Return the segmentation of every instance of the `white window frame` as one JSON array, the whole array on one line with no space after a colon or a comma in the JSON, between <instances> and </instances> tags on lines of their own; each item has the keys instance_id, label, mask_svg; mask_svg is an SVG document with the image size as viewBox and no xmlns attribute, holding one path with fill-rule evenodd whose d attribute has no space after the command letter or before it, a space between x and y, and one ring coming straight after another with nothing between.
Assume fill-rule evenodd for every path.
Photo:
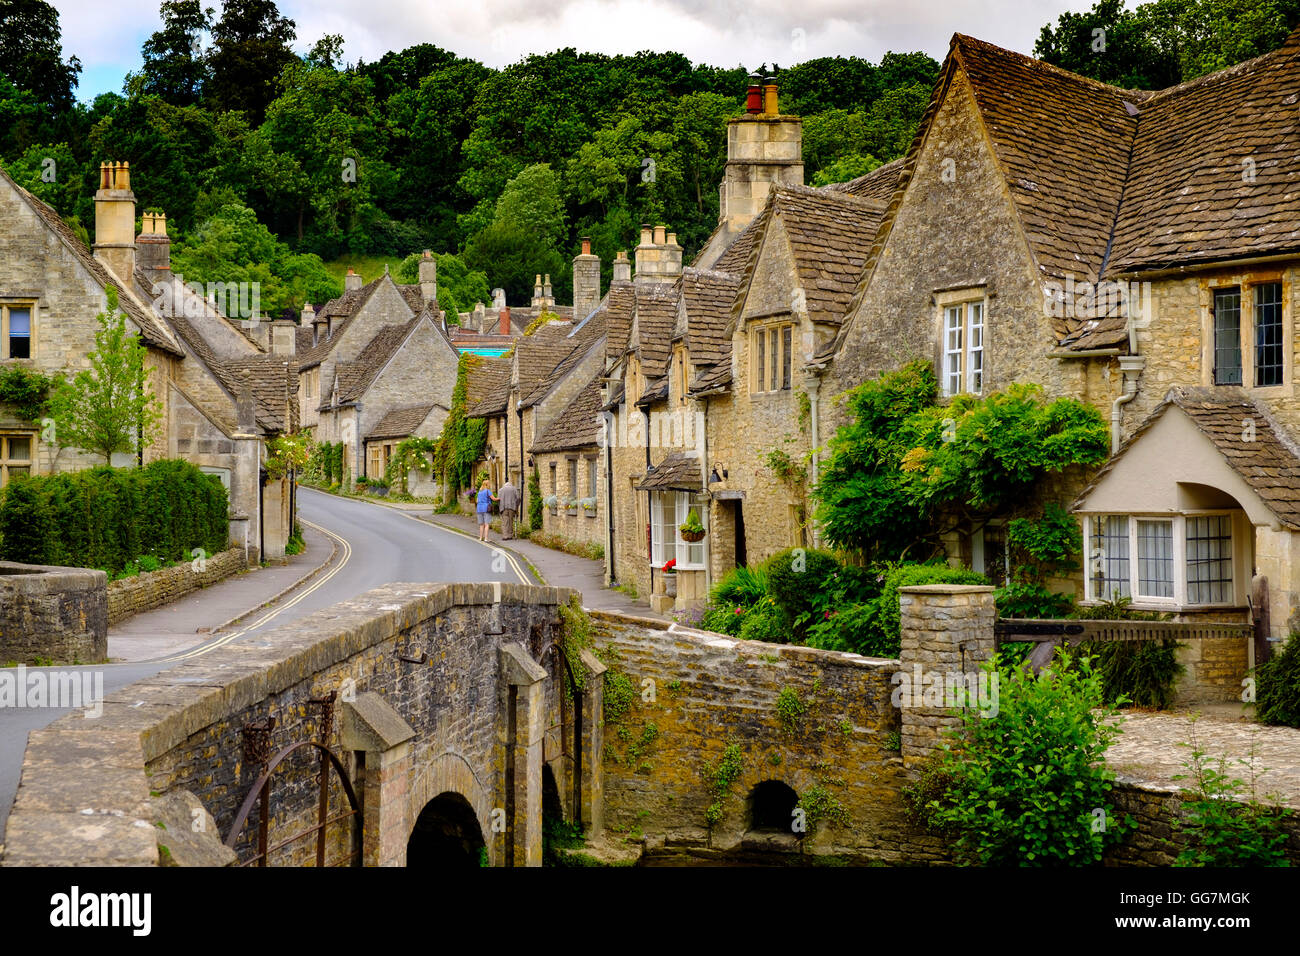
<instances>
[{"instance_id":1,"label":"white window frame","mask_svg":"<svg viewBox=\"0 0 1300 956\"><path fill-rule=\"evenodd\" d=\"M980 395L984 393L986 370L985 358L988 323L988 296L982 288L956 290L935 295L935 301L938 311L938 367L941 393L945 398L960 394Z\"/></svg>"},{"instance_id":2,"label":"white window frame","mask_svg":"<svg viewBox=\"0 0 1300 956\"><path fill-rule=\"evenodd\" d=\"M686 521L691 507L695 508L706 531L708 527L708 515L707 502L696 501L692 492L667 490L662 492L654 491L650 492L651 544L651 562L656 570L660 570L668 560L676 559L675 570L705 570L707 560L706 539L694 543L685 541L680 535L680 525ZM663 519L663 507L667 496L673 496L671 509L673 520L670 541ZM698 560L691 560L693 550L697 552Z\"/></svg>"},{"instance_id":3,"label":"white window frame","mask_svg":"<svg viewBox=\"0 0 1300 956\"><path fill-rule=\"evenodd\" d=\"M1247 580L1238 549L1241 531L1238 512L1227 509L1212 509L1173 513L1082 513L1085 554L1087 558L1085 572L1085 598L1087 603L1098 603L1113 596L1097 594L1095 572L1104 555L1093 549L1094 522L1104 521L1108 517L1127 518L1129 594L1133 607L1163 610L1229 608L1240 607L1243 582ZM1191 603L1188 599L1187 528L1188 518L1224 516L1229 518L1230 536L1228 545L1232 569L1232 578L1228 601ZM1172 539L1173 593L1171 597L1144 595L1139 590L1141 575L1138 553L1138 522L1157 521L1170 523Z\"/></svg>"}]
</instances>

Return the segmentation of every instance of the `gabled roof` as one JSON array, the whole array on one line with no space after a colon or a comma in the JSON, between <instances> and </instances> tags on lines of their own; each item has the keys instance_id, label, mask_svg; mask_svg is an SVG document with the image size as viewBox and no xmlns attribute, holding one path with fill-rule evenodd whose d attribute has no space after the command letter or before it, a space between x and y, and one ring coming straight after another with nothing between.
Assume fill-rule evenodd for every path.
<instances>
[{"instance_id":1,"label":"gabled roof","mask_svg":"<svg viewBox=\"0 0 1300 956\"><path fill-rule=\"evenodd\" d=\"M568 322L550 322L535 329L531 335L522 336L516 344L514 357L517 371L517 387L520 400L530 395L544 383L556 367L568 356L573 344L569 338L572 327Z\"/></svg>"},{"instance_id":2,"label":"gabled roof","mask_svg":"<svg viewBox=\"0 0 1300 956\"><path fill-rule=\"evenodd\" d=\"M683 270L681 285L682 308L685 314L685 328L673 338L683 338L688 348L694 365L711 365L721 361L729 354L730 342L727 331L731 310L741 283L738 275L717 271L688 268Z\"/></svg>"},{"instance_id":3,"label":"gabled roof","mask_svg":"<svg viewBox=\"0 0 1300 956\"><path fill-rule=\"evenodd\" d=\"M904 159L899 158L876 168L871 172L846 182L830 184L821 188L826 191L847 193L858 197L888 202L898 187Z\"/></svg>"},{"instance_id":4,"label":"gabled roof","mask_svg":"<svg viewBox=\"0 0 1300 956\"><path fill-rule=\"evenodd\" d=\"M298 428L297 376L299 367L293 357L268 354L255 354L238 358L229 358L218 355L182 311L168 319L186 348L208 369L233 400L237 401L242 393L246 377L257 402L256 421L267 432L281 432ZM285 407L286 386L292 399L287 414Z\"/></svg>"},{"instance_id":5,"label":"gabled roof","mask_svg":"<svg viewBox=\"0 0 1300 956\"><path fill-rule=\"evenodd\" d=\"M1275 422L1266 408L1251 400L1241 388L1216 386L1171 389L1162 402L1097 474L1076 500L1077 509L1105 477L1119 465L1128 451L1172 408L1179 408L1211 442L1227 462L1251 488L1281 522L1294 529L1300 529L1300 452L1283 429ZM1247 430L1242 423L1248 420L1254 426Z\"/></svg>"},{"instance_id":6,"label":"gabled roof","mask_svg":"<svg viewBox=\"0 0 1300 956\"><path fill-rule=\"evenodd\" d=\"M529 450L534 453L541 453L589 448L597 445L601 431L599 415L601 408L601 373L598 372L565 409L542 433Z\"/></svg>"},{"instance_id":7,"label":"gabled roof","mask_svg":"<svg viewBox=\"0 0 1300 956\"><path fill-rule=\"evenodd\" d=\"M642 481L636 486L636 490L653 490L670 489L698 491L703 488L702 476L699 459L687 453L676 452L668 455L663 461L647 470Z\"/></svg>"},{"instance_id":8,"label":"gabled roof","mask_svg":"<svg viewBox=\"0 0 1300 956\"><path fill-rule=\"evenodd\" d=\"M635 291L632 282L613 282L610 286L602 306L605 316L607 335L606 356L609 361L627 351L635 304Z\"/></svg>"},{"instance_id":9,"label":"gabled roof","mask_svg":"<svg viewBox=\"0 0 1300 956\"><path fill-rule=\"evenodd\" d=\"M319 364L331 353L354 318L385 279L391 279L390 274L386 273L357 289L345 291L343 295L326 303L316 313L315 323L324 323L327 319L333 327L333 333L325 337L325 327L321 327L321 340L299 356L300 368L304 370ZM413 314L418 316L424 309L423 299L418 286L393 284Z\"/></svg>"},{"instance_id":10,"label":"gabled roof","mask_svg":"<svg viewBox=\"0 0 1300 956\"><path fill-rule=\"evenodd\" d=\"M466 375L466 417L492 417L506 411L511 385L512 359L501 357L476 357L477 361L471 360Z\"/></svg>"},{"instance_id":11,"label":"gabled roof","mask_svg":"<svg viewBox=\"0 0 1300 956\"><path fill-rule=\"evenodd\" d=\"M406 324L383 326L362 350L357 360L348 362L338 361L335 371L338 384L337 403L343 404L359 400L374 381L379 372L391 359L422 320L427 319L427 313L422 312ZM322 408L330 408L330 403L322 403Z\"/></svg>"},{"instance_id":12,"label":"gabled roof","mask_svg":"<svg viewBox=\"0 0 1300 956\"><path fill-rule=\"evenodd\" d=\"M671 353L671 339L676 317L680 280L669 282L635 284L635 335L629 340L629 347L636 349L646 378L655 378L665 374Z\"/></svg>"},{"instance_id":13,"label":"gabled roof","mask_svg":"<svg viewBox=\"0 0 1300 956\"><path fill-rule=\"evenodd\" d=\"M140 331L141 338L149 345L179 357L185 355L162 320L153 314L152 309L137 302L130 286L136 277L132 276L120 279L113 276L62 220L57 211L14 182L1 167L0 175L31 208L46 225L62 242L102 288L112 285L118 289L120 308Z\"/></svg>"},{"instance_id":14,"label":"gabled roof","mask_svg":"<svg viewBox=\"0 0 1300 956\"><path fill-rule=\"evenodd\" d=\"M380 419L365 437L366 441L373 440L408 437L417 430L435 408L446 410L445 406L433 403L391 409Z\"/></svg>"},{"instance_id":15,"label":"gabled roof","mask_svg":"<svg viewBox=\"0 0 1300 956\"><path fill-rule=\"evenodd\" d=\"M523 407L529 407L539 402L574 368L579 365L592 348L602 343L605 332L605 319L602 311L598 310L591 314L587 320L571 330L564 340L568 346L568 353L534 387L522 400Z\"/></svg>"}]
</instances>

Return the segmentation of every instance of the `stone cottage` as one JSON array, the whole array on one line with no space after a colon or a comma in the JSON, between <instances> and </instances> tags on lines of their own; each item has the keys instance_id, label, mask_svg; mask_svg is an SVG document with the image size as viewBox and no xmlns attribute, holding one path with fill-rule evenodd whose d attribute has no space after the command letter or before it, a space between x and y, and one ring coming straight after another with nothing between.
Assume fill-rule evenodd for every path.
<instances>
[{"instance_id":1,"label":"stone cottage","mask_svg":"<svg viewBox=\"0 0 1300 956\"><path fill-rule=\"evenodd\" d=\"M127 466L164 457L184 458L220 478L230 493L231 541L242 544L253 561L283 556L293 514L292 482L267 479L265 439L297 429L298 408L292 397L297 374L290 323L265 323L249 312L239 317L262 334L260 343L229 315L248 298L237 288L207 288L202 295L172 273L165 215L146 211L140 236L135 234L136 208L128 163L101 164L93 248L87 248L62 221L57 212L27 192L0 170L0 343L0 364L71 375L88 366L88 354L95 348L96 315L106 309L106 288L115 286L129 329L146 345L149 385L164 414L158 440L133 454L114 455L113 465ZM20 472L39 474L77 470L100 463L98 456L59 445L55 435L0 404L0 486Z\"/></svg>"}]
</instances>

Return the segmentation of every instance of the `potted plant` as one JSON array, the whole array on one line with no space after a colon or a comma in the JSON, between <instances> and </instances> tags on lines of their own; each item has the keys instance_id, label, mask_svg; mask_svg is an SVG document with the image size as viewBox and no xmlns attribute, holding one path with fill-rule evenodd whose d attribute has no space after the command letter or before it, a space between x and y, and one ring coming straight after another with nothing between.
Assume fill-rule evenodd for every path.
<instances>
[{"instance_id":1,"label":"potted plant","mask_svg":"<svg viewBox=\"0 0 1300 956\"><path fill-rule=\"evenodd\" d=\"M567 514L576 516L578 512L578 499L574 498L570 498L566 500Z\"/></svg>"},{"instance_id":2,"label":"potted plant","mask_svg":"<svg viewBox=\"0 0 1300 956\"><path fill-rule=\"evenodd\" d=\"M693 543L700 541L705 537L706 531L695 508L691 508L686 521L678 527L683 540Z\"/></svg>"},{"instance_id":3,"label":"potted plant","mask_svg":"<svg viewBox=\"0 0 1300 956\"><path fill-rule=\"evenodd\" d=\"M597 508L596 497L588 497L580 500L580 504L586 514L590 517L595 515Z\"/></svg>"},{"instance_id":4,"label":"potted plant","mask_svg":"<svg viewBox=\"0 0 1300 956\"><path fill-rule=\"evenodd\" d=\"M545 507L549 509L552 514L555 514L558 506L558 495L552 494L543 498L543 503Z\"/></svg>"},{"instance_id":5,"label":"potted plant","mask_svg":"<svg viewBox=\"0 0 1300 956\"><path fill-rule=\"evenodd\" d=\"M675 597L677 593L676 570L676 559L671 559L662 566L661 570L663 574L664 586L664 593L668 596Z\"/></svg>"}]
</instances>

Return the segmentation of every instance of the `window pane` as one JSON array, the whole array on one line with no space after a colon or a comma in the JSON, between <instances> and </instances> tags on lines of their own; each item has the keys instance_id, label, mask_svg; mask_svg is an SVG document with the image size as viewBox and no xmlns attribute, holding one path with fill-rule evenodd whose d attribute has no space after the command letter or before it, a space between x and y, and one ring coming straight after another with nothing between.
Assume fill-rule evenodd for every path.
<instances>
[{"instance_id":1,"label":"window pane","mask_svg":"<svg viewBox=\"0 0 1300 956\"><path fill-rule=\"evenodd\" d=\"M982 362L983 320L982 303L970 303L969 310L968 347L969 351L968 372L970 391L978 393L982 390Z\"/></svg>"},{"instance_id":2,"label":"window pane","mask_svg":"<svg viewBox=\"0 0 1300 956\"><path fill-rule=\"evenodd\" d=\"M597 459L588 459L588 476L587 497L596 497L597 491Z\"/></svg>"},{"instance_id":3,"label":"window pane","mask_svg":"<svg viewBox=\"0 0 1300 956\"><path fill-rule=\"evenodd\" d=\"M1228 515L1187 517L1186 528L1188 603L1195 604L1229 603L1232 599L1232 585L1233 581L1231 519Z\"/></svg>"},{"instance_id":4,"label":"window pane","mask_svg":"<svg viewBox=\"0 0 1300 956\"><path fill-rule=\"evenodd\" d=\"M1255 386L1274 386L1283 384L1284 359L1283 355L1282 283L1267 283L1255 287Z\"/></svg>"},{"instance_id":5,"label":"window pane","mask_svg":"<svg viewBox=\"0 0 1300 956\"><path fill-rule=\"evenodd\" d=\"M755 391L765 391L766 351L766 335L764 331L759 331L756 336L756 347L757 351L755 367L757 374L756 373Z\"/></svg>"},{"instance_id":6,"label":"window pane","mask_svg":"<svg viewBox=\"0 0 1300 956\"><path fill-rule=\"evenodd\" d=\"M572 460L568 462L569 476L569 493L571 497L577 497L578 493L577 474L578 476L578 465L576 460Z\"/></svg>"},{"instance_id":7,"label":"window pane","mask_svg":"<svg viewBox=\"0 0 1300 956\"><path fill-rule=\"evenodd\" d=\"M774 390L779 389L778 366L779 357L778 350L778 330L773 328L768 330L768 349L770 374L768 380L768 390Z\"/></svg>"},{"instance_id":8,"label":"window pane","mask_svg":"<svg viewBox=\"0 0 1300 956\"><path fill-rule=\"evenodd\" d=\"M31 354L30 347L31 323L30 308L12 308L8 310L9 316L9 344L8 357L13 358L30 358Z\"/></svg>"},{"instance_id":9,"label":"window pane","mask_svg":"<svg viewBox=\"0 0 1300 956\"><path fill-rule=\"evenodd\" d=\"M1242 366L1240 326L1240 293L1237 288L1216 291L1214 295L1214 383L1224 385L1242 385Z\"/></svg>"},{"instance_id":10,"label":"window pane","mask_svg":"<svg viewBox=\"0 0 1300 956\"><path fill-rule=\"evenodd\" d=\"M946 311L945 338L945 359L944 380L947 394L954 395L961 392L961 376L963 341L962 333L963 329L962 308L958 307L949 307Z\"/></svg>"},{"instance_id":11,"label":"window pane","mask_svg":"<svg viewBox=\"0 0 1300 956\"><path fill-rule=\"evenodd\" d=\"M5 442L7 446L6 457L12 461L31 461L31 436L7 436Z\"/></svg>"},{"instance_id":12,"label":"window pane","mask_svg":"<svg viewBox=\"0 0 1300 956\"><path fill-rule=\"evenodd\" d=\"M1099 559L1099 565L1094 565L1094 597L1099 600L1112 601L1119 597L1131 597L1128 518L1124 516L1104 516L1093 519L1092 551Z\"/></svg>"},{"instance_id":13,"label":"window pane","mask_svg":"<svg viewBox=\"0 0 1300 956\"><path fill-rule=\"evenodd\" d=\"M1173 584L1172 521L1137 520L1138 579L1138 595L1146 597L1173 598Z\"/></svg>"},{"instance_id":14,"label":"window pane","mask_svg":"<svg viewBox=\"0 0 1300 956\"><path fill-rule=\"evenodd\" d=\"M787 389L791 388L792 366L792 326L786 326L781 330L782 338L782 353L783 359L782 364L783 368L782 375L782 388Z\"/></svg>"}]
</instances>

